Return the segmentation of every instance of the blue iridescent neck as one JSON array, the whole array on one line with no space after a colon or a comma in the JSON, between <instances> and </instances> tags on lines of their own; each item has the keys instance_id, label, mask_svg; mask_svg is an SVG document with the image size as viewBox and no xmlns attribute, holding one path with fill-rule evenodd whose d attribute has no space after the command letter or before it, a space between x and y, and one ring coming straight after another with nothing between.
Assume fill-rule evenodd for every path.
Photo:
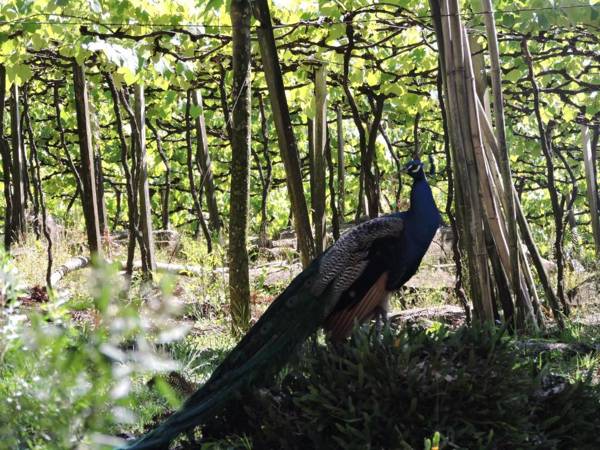
<instances>
[{"instance_id":1,"label":"blue iridescent neck","mask_svg":"<svg viewBox=\"0 0 600 450\"><path fill-rule=\"evenodd\" d=\"M425 175L421 171L421 176L414 179L411 191L411 202L409 212L411 214L421 217L428 222L439 224L440 215L435 203L431 189L426 179Z\"/></svg>"}]
</instances>

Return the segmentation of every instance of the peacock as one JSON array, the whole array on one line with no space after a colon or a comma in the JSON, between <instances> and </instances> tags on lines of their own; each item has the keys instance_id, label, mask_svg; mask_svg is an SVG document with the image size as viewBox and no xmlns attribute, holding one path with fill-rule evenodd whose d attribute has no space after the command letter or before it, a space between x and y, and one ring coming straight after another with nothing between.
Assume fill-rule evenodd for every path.
<instances>
[{"instance_id":1,"label":"peacock","mask_svg":"<svg viewBox=\"0 0 600 450\"><path fill-rule=\"evenodd\" d=\"M261 317L215 370L207 382L188 398L181 408L156 428L126 448L130 450L167 449L171 441L180 434L201 424L244 387L264 383L280 369L299 346L322 326L331 341L341 341L350 335L354 326L375 316L386 317L390 294L404 285L416 272L441 222L441 218L425 175L423 164L418 160L411 160L403 168L413 179L410 200L410 208L406 211L385 215L359 224L342 235L337 242L305 268L274 301Z\"/></svg>"}]
</instances>

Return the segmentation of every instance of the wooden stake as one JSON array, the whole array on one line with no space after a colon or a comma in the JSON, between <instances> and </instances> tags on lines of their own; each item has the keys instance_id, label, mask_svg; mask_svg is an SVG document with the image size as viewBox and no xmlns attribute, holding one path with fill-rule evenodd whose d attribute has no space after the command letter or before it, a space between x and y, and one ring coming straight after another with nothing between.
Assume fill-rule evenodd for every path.
<instances>
[{"instance_id":1,"label":"wooden stake","mask_svg":"<svg viewBox=\"0 0 600 450\"><path fill-rule=\"evenodd\" d=\"M512 179L509 154L506 142L504 113L500 62L497 35L491 0L481 0L486 28L491 67L491 75L496 133L499 146L499 164L502 177L505 186L512 186ZM512 274L512 286L513 292L517 297L520 292L519 280L520 264L518 255L519 251L519 240L517 226L516 210L512 194L507 188L504 199L508 231L508 241Z\"/></svg>"},{"instance_id":2,"label":"wooden stake","mask_svg":"<svg viewBox=\"0 0 600 450\"><path fill-rule=\"evenodd\" d=\"M324 251L326 244L326 226L325 213L326 191L326 172L325 149L327 134L327 116L326 112L327 102L326 70L324 65L320 65L315 74L315 91L316 111L314 123L315 127L313 157L314 183L314 208L313 223L315 231L315 247L316 255L320 255Z\"/></svg>"},{"instance_id":3,"label":"wooden stake","mask_svg":"<svg viewBox=\"0 0 600 450\"><path fill-rule=\"evenodd\" d=\"M598 202L598 186L594 171L594 166L589 129L586 125L581 125L582 134L583 156L585 170L587 190L587 197L589 206L596 258L600 258L600 212Z\"/></svg>"}]
</instances>

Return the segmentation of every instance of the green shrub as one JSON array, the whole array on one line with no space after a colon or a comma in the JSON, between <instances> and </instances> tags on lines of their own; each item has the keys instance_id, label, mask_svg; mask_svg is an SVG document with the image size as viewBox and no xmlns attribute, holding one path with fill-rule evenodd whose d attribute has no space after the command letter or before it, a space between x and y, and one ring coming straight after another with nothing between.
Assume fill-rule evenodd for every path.
<instances>
[{"instance_id":1,"label":"green shrub","mask_svg":"<svg viewBox=\"0 0 600 450\"><path fill-rule=\"evenodd\" d=\"M566 384L559 376L559 389L553 394L545 372L537 370L533 361L523 358L512 348L509 340L496 331L462 328L455 332L440 329L427 331L408 330L396 331L387 330L382 336L369 335L362 331L357 332L349 343L336 347L320 345L307 349L302 364L290 367L274 388L259 390L245 395L203 430L206 438L216 439L234 435L245 435L252 441L254 449L282 448L287 449L321 448L366 449L395 449L424 448L437 431L441 434L440 448L488 449L587 449L597 448L600 419L597 413L599 405L596 389L586 383Z\"/></svg>"},{"instance_id":2,"label":"green shrub","mask_svg":"<svg viewBox=\"0 0 600 450\"><path fill-rule=\"evenodd\" d=\"M16 280L18 275L11 272L7 260L0 259L0 288L8 302L8 306L0 309L0 449L26 449L111 448L119 442L111 436L122 430L141 431L136 420L144 422L165 409L165 401L145 387L143 377L149 372L169 371L176 367L170 359L155 352L154 342L166 342L178 338L181 325L173 332L169 318L173 302L166 301L160 293L149 294L143 299L123 295L122 278L118 276L115 266L102 265L94 270L87 302L78 297L73 301L80 306L89 303L93 323L85 327L74 324L69 317L69 300L53 297L46 303L24 308L20 303Z\"/></svg>"}]
</instances>

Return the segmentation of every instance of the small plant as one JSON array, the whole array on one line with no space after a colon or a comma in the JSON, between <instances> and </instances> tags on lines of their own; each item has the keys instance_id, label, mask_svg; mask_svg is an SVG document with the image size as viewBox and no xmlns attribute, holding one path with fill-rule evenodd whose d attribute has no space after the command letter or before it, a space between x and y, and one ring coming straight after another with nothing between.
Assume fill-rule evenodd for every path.
<instances>
[{"instance_id":1,"label":"small plant","mask_svg":"<svg viewBox=\"0 0 600 450\"><path fill-rule=\"evenodd\" d=\"M436 431L431 439L425 439L424 448L424 450L439 450L440 440L440 433Z\"/></svg>"}]
</instances>

